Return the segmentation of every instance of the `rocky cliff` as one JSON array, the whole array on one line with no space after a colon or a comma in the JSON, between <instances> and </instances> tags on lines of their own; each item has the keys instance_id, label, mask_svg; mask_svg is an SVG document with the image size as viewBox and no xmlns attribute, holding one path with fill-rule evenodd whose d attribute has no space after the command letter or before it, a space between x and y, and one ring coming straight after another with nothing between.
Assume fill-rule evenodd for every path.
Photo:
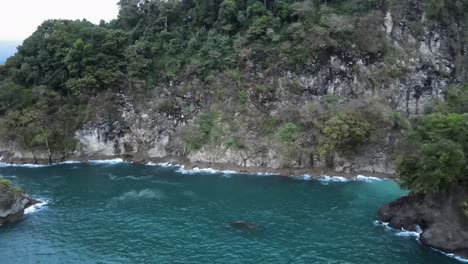
<instances>
[{"instance_id":1,"label":"rocky cliff","mask_svg":"<svg viewBox=\"0 0 468 264\"><path fill-rule=\"evenodd\" d=\"M406 120L423 113L433 100L442 98L444 92L450 84L464 82L466 77L466 65L465 21L454 19L453 24L429 19L425 1L409 1L394 7L384 5L366 15L358 26L376 28L367 36L362 36L364 42L348 50L325 48L308 60L304 66L297 68L272 62L268 64L249 48L242 49L238 55L239 67L235 70L215 72L208 81L193 74L182 74L169 81L157 83L148 93L140 94L110 91L96 95L89 103L95 111L95 116L75 132L76 148L71 151L52 150L52 160L122 157L133 161L182 161L191 163L222 164L241 168L319 170L331 170L344 173L362 172L381 173L394 173L391 157L396 144L403 133ZM48 162L49 153L43 149L28 150L11 140L0 144L1 155L6 162ZM345 131L338 135L326 131L348 128L351 124L339 125L357 115L366 131ZM296 126L298 136L281 141L280 129L290 123ZM326 25L338 27L345 27L331 15ZM365 53L355 51L364 48L369 51ZM354 138L362 132L361 138Z\"/></svg>"},{"instance_id":2,"label":"rocky cliff","mask_svg":"<svg viewBox=\"0 0 468 264\"><path fill-rule=\"evenodd\" d=\"M15 223L20 220L24 213L25 209L39 202L35 200L22 193L22 191L12 186L4 180L0 181L0 226L4 224L10 224Z\"/></svg>"}]
</instances>

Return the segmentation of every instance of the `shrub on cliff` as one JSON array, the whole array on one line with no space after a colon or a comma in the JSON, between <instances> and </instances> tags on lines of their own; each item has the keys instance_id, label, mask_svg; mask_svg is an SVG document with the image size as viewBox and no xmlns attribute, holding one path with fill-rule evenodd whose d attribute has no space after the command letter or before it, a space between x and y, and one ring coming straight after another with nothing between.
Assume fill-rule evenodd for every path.
<instances>
[{"instance_id":1,"label":"shrub on cliff","mask_svg":"<svg viewBox=\"0 0 468 264\"><path fill-rule=\"evenodd\" d=\"M8 190L16 196L20 196L22 194L22 190L20 188L13 186L9 180L0 178L0 187L3 186L7 188L7 190Z\"/></svg>"},{"instance_id":2,"label":"shrub on cliff","mask_svg":"<svg viewBox=\"0 0 468 264\"><path fill-rule=\"evenodd\" d=\"M409 189L414 193L437 191L448 187L453 184L468 184L468 113L465 113L468 100L468 90L466 85L451 87L447 93L446 102L437 102L434 112L420 118L416 122L408 134L405 142L396 160L396 166L397 172L402 180L402 186Z\"/></svg>"}]
</instances>

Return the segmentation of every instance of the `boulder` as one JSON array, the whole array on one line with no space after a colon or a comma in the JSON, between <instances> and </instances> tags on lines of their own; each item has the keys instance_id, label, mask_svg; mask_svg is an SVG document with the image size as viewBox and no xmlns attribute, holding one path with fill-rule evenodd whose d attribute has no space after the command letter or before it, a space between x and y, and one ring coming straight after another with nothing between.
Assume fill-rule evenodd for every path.
<instances>
[{"instance_id":1,"label":"boulder","mask_svg":"<svg viewBox=\"0 0 468 264\"><path fill-rule=\"evenodd\" d=\"M404 196L393 202L385 204L380 208L377 214L377 219L382 222L388 223L390 227L401 230L402 229L410 231L422 231L419 239L422 244L435 248L444 252L454 254L468 259L468 218L464 212L464 205L468 198L468 192L466 188L458 186L454 186L444 191L433 193Z\"/></svg>"},{"instance_id":2,"label":"boulder","mask_svg":"<svg viewBox=\"0 0 468 264\"><path fill-rule=\"evenodd\" d=\"M232 222L230 225L232 228L241 231L252 231L258 229L258 225L256 223L244 221L234 221L236 222Z\"/></svg>"}]
</instances>

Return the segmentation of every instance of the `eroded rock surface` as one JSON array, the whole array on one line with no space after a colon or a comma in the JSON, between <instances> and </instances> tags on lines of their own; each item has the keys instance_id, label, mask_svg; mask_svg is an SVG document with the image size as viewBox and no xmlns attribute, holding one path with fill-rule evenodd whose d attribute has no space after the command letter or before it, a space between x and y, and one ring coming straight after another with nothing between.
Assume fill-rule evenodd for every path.
<instances>
[{"instance_id":1,"label":"eroded rock surface","mask_svg":"<svg viewBox=\"0 0 468 264\"><path fill-rule=\"evenodd\" d=\"M377 219L382 222L389 223L389 226L396 229L403 229L411 231L417 231L419 226L422 231L420 238L420 242L425 245L466 258L468 257L468 219L464 212L464 204L467 200L468 196L468 192L465 188L459 187L454 187L449 190L433 194L405 196L393 202L385 204L380 208L377 214Z\"/></svg>"}]
</instances>

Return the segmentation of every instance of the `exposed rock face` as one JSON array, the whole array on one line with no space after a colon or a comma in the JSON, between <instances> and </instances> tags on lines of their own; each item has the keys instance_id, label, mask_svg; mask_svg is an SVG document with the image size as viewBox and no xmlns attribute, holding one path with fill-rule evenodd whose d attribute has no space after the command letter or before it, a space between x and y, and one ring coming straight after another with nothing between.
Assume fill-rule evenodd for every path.
<instances>
[{"instance_id":1,"label":"exposed rock face","mask_svg":"<svg viewBox=\"0 0 468 264\"><path fill-rule=\"evenodd\" d=\"M0 184L0 225L7 224L11 224L17 222L23 215L25 209L33 205L38 203L38 201L31 198L22 193L18 193L18 192L12 189L12 187L6 184Z\"/></svg>"},{"instance_id":2,"label":"exposed rock face","mask_svg":"<svg viewBox=\"0 0 468 264\"><path fill-rule=\"evenodd\" d=\"M422 232L420 236L420 241L425 245L466 258L468 257L468 219L463 212L463 205L468 197L468 191L461 187L454 187L449 190L434 194L407 196L402 197L395 201L384 205L378 210L377 217L378 221L389 223L389 226L396 229L403 229L411 231L417 231L417 225L421 228Z\"/></svg>"},{"instance_id":3,"label":"exposed rock face","mask_svg":"<svg viewBox=\"0 0 468 264\"><path fill-rule=\"evenodd\" d=\"M120 157L136 161L156 160L170 161L181 157L191 163L227 164L248 169L257 168L272 168L325 169L345 173L394 173L391 158L393 147L399 138L399 131L381 132L376 138L378 142L373 142L350 157L334 156L332 165L319 158L318 146L304 140L308 152L301 153L293 160L283 160L280 146L275 138L262 135L258 128L262 117L284 121L300 119L310 123L314 113L305 114L308 107L328 96L357 100L377 97L385 103L387 113L398 112L410 117L422 114L435 98L441 98L450 83L464 82L467 64L459 63L468 57L449 48L463 43L457 36L463 36L464 25L462 21L451 26L425 22L425 2L412 0L397 14L389 9L379 11L381 33L394 51L384 59L377 54L375 58L356 54L352 52L330 52L310 61L300 70L279 67L272 70L264 69L249 58L239 74L245 94L245 105L242 110L236 109L239 88L234 80L222 74L215 74L209 85L196 78L179 77L168 83L160 83L151 94L142 99L119 93L96 99L96 104L108 104L110 110L99 112L95 120L87 124L74 134L78 143L74 153L53 153L53 162L69 159L83 160L93 158L111 158ZM245 149L234 149L227 146L228 137L221 143L189 151L182 143L181 131L200 120L201 116L208 112L219 112L235 121L236 137L242 139ZM48 161L46 152L30 152L19 149L14 143L0 142L0 155L4 162L21 162L31 163ZM258 83L268 88L261 95L254 93ZM223 92L221 98L216 99L213 93L218 90Z\"/></svg>"}]
</instances>

